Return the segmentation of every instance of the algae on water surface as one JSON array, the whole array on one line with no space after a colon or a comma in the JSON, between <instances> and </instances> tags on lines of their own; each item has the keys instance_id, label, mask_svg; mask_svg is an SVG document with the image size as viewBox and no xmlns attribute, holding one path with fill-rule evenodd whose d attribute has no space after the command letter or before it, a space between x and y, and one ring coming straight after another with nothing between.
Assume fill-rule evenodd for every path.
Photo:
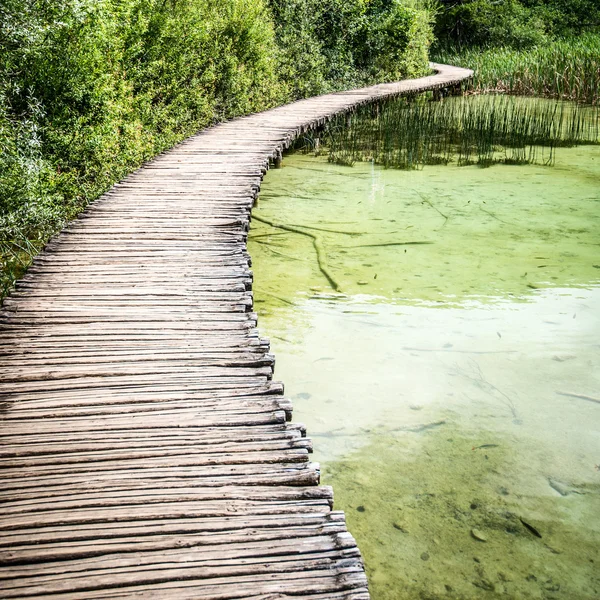
<instances>
[{"instance_id":1,"label":"algae on water surface","mask_svg":"<svg viewBox=\"0 0 600 600\"><path fill-rule=\"evenodd\" d=\"M295 418L306 423L322 466L323 482L334 485L337 508L343 508L365 559L373 600L425 598L468 599L490 598L591 599L600 595L598 572L600 529L596 517L600 509L600 404L600 309L600 147L561 148L555 167L501 165L488 169L433 166L420 171L399 172L359 163L353 168L330 165L325 159L294 154L266 178L255 214L265 221L309 232L318 238L326 268L340 285L336 293L318 265L312 237L254 221L248 245L254 261L256 303L261 331L270 337L277 360L277 374L294 400Z\"/></svg>"},{"instance_id":2,"label":"algae on water surface","mask_svg":"<svg viewBox=\"0 0 600 600\"><path fill-rule=\"evenodd\" d=\"M287 158L285 169L269 173L255 213L274 224L288 224L317 236L325 252L327 265L345 295L366 294L397 302L439 302L461 304L473 298L491 302L503 297L524 298L539 286L584 285L600 280L600 238L598 232L600 195L600 146L562 149L556 167L503 165L492 168L431 166L422 171L385 170L365 162L352 168L329 165L325 160L297 154ZM261 300L261 292L289 297L315 288L330 292L331 286L318 268L312 238L254 221L250 237L251 256L260 264L269 257L267 269L257 269L257 297Z\"/></svg>"}]
</instances>

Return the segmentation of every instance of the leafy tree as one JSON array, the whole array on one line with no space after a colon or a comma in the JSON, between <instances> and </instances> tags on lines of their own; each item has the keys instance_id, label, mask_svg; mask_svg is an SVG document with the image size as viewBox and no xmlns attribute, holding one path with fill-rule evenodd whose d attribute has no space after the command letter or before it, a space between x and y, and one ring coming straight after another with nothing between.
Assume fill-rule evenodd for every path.
<instances>
[{"instance_id":1,"label":"leafy tree","mask_svg":"<svg viewBox=\"0 0 600 600\"><path fill-rule=\"evenodd\" d=\"M461 0L454 2L443 0L435 28L436 35L442 44L452 44L460 46L507 46L522 48L530 47L544 42L547 38L544 22L535 12L529 9L516 0Z\"/></svg>"},{"instance_id":2,"label":"leafy tree","mask_svg":"<svg viewBox=\"0 0 600 600\"><path fill-rule=\"evenodd\" d=\"M420 2L404 0L268 0L275 25L276 38L281 51L279 58L281 78L289 84L292 95L296 97L323 92L334 87L346 87L376 80L393 79L421 74L427 69L427 52L432 39L432 12Z\"/></svg>"},{"instance_id":3,"label":"leafy tree","mask_svg":"<svg viewBox=\"0 0 600 600\"><path fill-rule=\"evenodd\" d=\"M439 46L511 47L517 49L529 48L546 43L557 36L577 35L583 30L598 30L600 26L600 3L596 0L440 0L438 17L435 30Z\"/></svg>"}]
</instances>

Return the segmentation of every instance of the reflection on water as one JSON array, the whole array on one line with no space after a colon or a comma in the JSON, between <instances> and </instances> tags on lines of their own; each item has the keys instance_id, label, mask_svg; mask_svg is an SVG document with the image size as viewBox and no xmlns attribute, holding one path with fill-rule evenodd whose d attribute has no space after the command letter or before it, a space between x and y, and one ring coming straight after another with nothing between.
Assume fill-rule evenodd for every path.
<instances>
[{"instance_id":1,"label":"reflection on water","mask_svg":"<svg viewBox=\"0 0 600 600\"><path fill-rule=\"evenodd\" d=\"M297 155L286 158L284 168L270 173L265 181L249 244L256 274L255 297L261 331L270 337L277 360L277 375L294 401L296 420L305 422L315 443L315 459L322 463L323 482L334 485L337 507L346 510L350 527L364 555L374 600L412 598L595 598L600 596L600 430L600 148L561 149L556 168L499 166L491 169L438 167L412 172L385 171L367 164L346 168L329 165L324 159ZM339 293L332 290L323 269L339 284Z\"/></svg>"}]
</instances>

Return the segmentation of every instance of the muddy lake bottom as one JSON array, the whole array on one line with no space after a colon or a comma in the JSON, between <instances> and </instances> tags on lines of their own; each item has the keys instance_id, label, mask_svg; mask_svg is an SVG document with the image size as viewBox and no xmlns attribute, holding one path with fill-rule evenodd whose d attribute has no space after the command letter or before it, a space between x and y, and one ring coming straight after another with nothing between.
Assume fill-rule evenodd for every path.
<instances>
[{"instance_id":1,"label":"muddy lake bottom","mask_svg":"<svg viewBox=\"0 0 600 600\"><path fill-rule=\"evenodd\" d=\"M315 446L314 460L321 462L322 482L334 486L337 508L346 511L349 527L363 552L373 599L494 598L589 599L600 597L600 211L600 147L561 149L555 167L498 165L491 168L437 166L409 172L386 170L365 162L346 168L329 164L326 158L295 154L285 157L283 168L268 173L256 209L249 244L255 275L255 298L261 333L269 337L277 360L276 373L294 402L294 420L305 423Z\"/></svg>"}]
</instances>

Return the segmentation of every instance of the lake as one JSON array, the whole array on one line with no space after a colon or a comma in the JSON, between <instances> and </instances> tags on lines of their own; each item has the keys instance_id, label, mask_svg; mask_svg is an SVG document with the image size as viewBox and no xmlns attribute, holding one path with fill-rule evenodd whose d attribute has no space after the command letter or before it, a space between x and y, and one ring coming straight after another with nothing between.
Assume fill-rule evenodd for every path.
<instances>
[{"instance_id":1,"label":"lake","mask_svg":"<svg viewBox=\"0 0 600 600\"><path fill-rule=\"evenodd\" d=\"M255 302L261 334L270 337L277 363L275 373L294 402L294 420L304 422L315 445L314 460L321 462L322 482L334 486L337 508L343 510L364 557L373 599L493 598L588 599L600 597L600 221L600 146L557 149L555 165L430 166L414 171L387 170L365 161L348 168L328 163L327 157L296 153L285 157L282 168L268 172L256 207L248 244L255 275Z\"/></svg>"}]
</instances>

